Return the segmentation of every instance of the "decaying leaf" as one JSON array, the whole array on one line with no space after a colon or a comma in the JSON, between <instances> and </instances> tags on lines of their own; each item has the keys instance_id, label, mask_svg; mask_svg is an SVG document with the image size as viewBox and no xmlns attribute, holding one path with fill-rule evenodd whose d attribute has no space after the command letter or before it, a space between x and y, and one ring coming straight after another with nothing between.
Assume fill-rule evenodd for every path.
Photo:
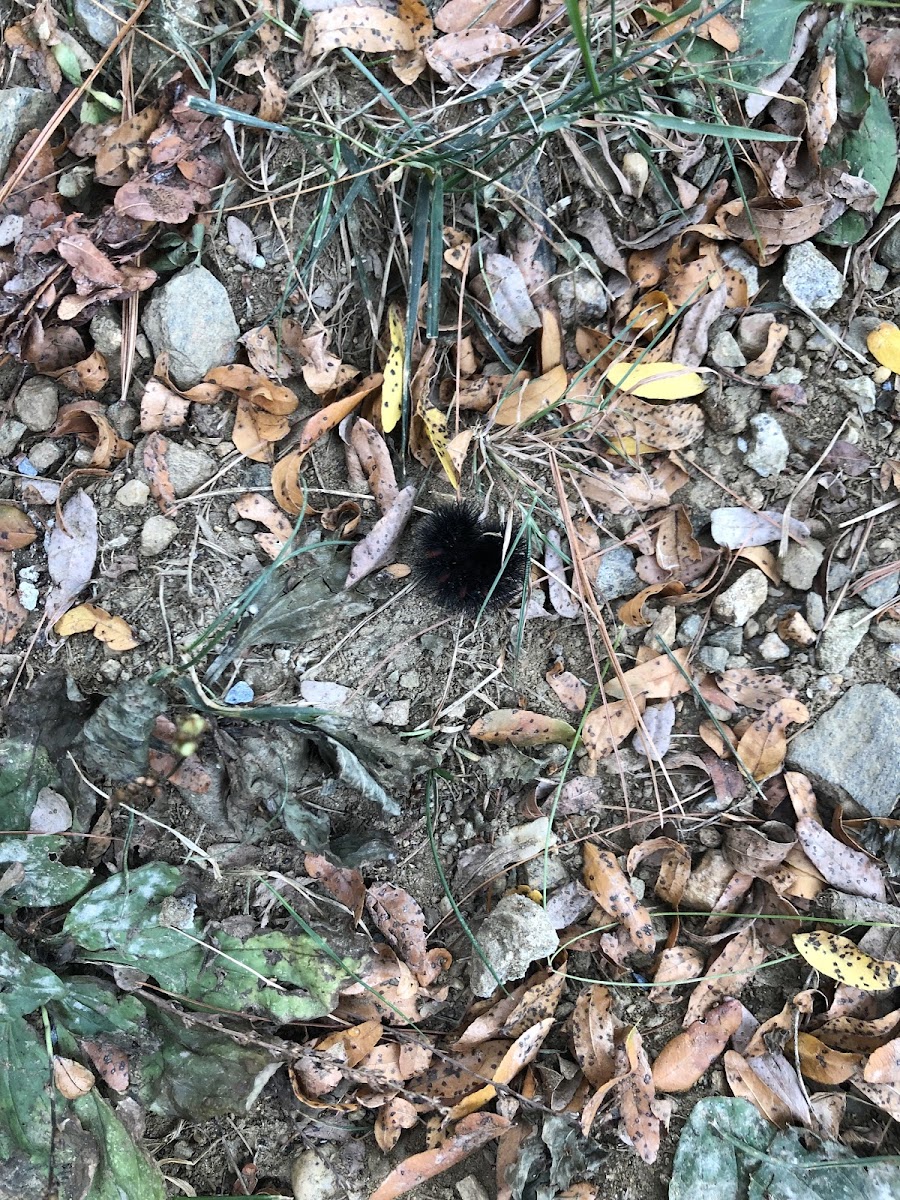
<instances>
[{"instance_id":1,"label":"decaying leaf","mask_svg":"<svg viewBox=\"0 0 900 1200\"><path fill-rule=\"evenodd\" d=\"M692 1023L666 1045L654 1061L652 1071L654 1084L658 1090L670 1092L686 1091L694 1085L722 1052L741 1024L743 1008L739 1001L730 999L708 1010L704 1019Z\"/></svg>"},{"instance_id":2,"label":"decaying leaf","mask_svg":"<svg viewBox=\"0 0 900 1200\"><path fill-rule=\"evenodd\" d=\"M438 1146L411 1156L395 1168L372 1194L370 1200L392 1200L424 1182L447 1170L490 1141L500 1136L510 1128L511 1123L507 1118L491 1113L476 1113L462 1119Z\"/></svg>"},{"instance_id":3,"label":"decaying leaf","mask_svg":"<svg viewBox=\"0 0 900 1200\"><path fill-rule=\"evenodd\" d=\"M780 770L787 752L786 728L792 723L803 723L809 719L809 711L798 699L786 697L772 704L751 724L738 743L736 754L754 779L761 782L769 778Z\"/></svg>"},{"instance_id":4,"label":"decaying leaf","mask_svg":"<svg viewBox=\"0 0 900 1200\"><path fill-rule=\"evenodd\" d=\"M28 616L27 610L22 605L17 592L13 557L11 551L0 551L0 645L8 645L15 638Z\"/></svg>"},{"instance_id":5,"label":"decaying leaf","mask_svg":"<svg viewBox=\"0 0 900 1200\"><path fill-rule=\"evenodd\" d=\"M119 616L113 616L103 608L93 604L81 604L67 611L54 625L55 632L62 637L68 637L78 633L91 632L100 641L107 645L110 650L120 652L133 649L139 644L125 620Z\"/></svg>"},{"instance_id":6,"label":"decaying leaf","mask_svg":"<svg viewBox=\"0 0 900 1200\"><path fill-rule=\"evenodd\" d=\"M609 754L623 742L625 738L637 728L638 719L645 706L645 696L637 695L630 700L613 700L594 710L585 719L582 729L582 737L586 749L592 760L598 760Z\"/></svg>"},{"instance_id":7,"label":"decaying leaf","mask_svg":"<svg viewBox=\"0 0 900 1200\"><path fill-rule=\"evenodd\" d=\"M0 501L0 552L6 552L21 549L31 544L37 538L37 531L33 523L26 513L14 503L7 501Z\"/></svg>"},{"instance_id":8,"label":"decaying leaf","mask_svg":"<svg viewBox=\"0 0 900 1200\"><path fill-rule=\"evenodd\" d=\"M526 710L498 709L479 719L470 728L469 735L491 744L508 744L525 747L552 744L571 745L577 731L566 721Z\"/></svg>"},{"instance_id":9,"label":"decaying leaf","mask_svg":"<svg viewBox=\"0 0 900 1200\"><path fill-rule=\"evenodd\" d=\"M766 949L760 943L752 926L740 931L728 942L720 953L707 962L703 981L697 985L691 996L683 1022L685 1027L704 1016L714 1006L729 997L735 997L751 980L753 972L766 958Z\"/></svg>"},{"instance_id":10,"label":"decaying leaf","mask_svg":"<svg viewBox=\"0 0 900 1200\"><path fill-rule=\"evenodd\" d=\"M809 933L800 933L793 936L794 945L809 965L827 977L868 992L876 992L889 990L900 985L900 963L875 959L863 952L848 938L825 931L817 930Z\"/></svg>"},{"instance_id":11,"label":"decaying leaf","mask_svg":"<svg viewBox=\"0 0 900 1200\"><path fill-rule=\"evenodd\" d=\"M586 842L584 846L584 883L596 898L599 905L625 927L636 946L644 953L653 953L656 943L649 912L640 904L628 879L611 852L598 849L592 842Z\"/></svg>"},{"instance_id":12,"label":"decaying leaf","mask_svg":"<svg viewBox=\"0 0 900 1200\"><path fill-rule=\"evenodd\" d=\"M397 543L411 515L416 492L415 486L411 485L402 490L386 513L378 520L369 532L354 548L351 555L351 565L344 587L350 588L373 572L388 564L391 560Z\"/></svg>"}]
</instances>

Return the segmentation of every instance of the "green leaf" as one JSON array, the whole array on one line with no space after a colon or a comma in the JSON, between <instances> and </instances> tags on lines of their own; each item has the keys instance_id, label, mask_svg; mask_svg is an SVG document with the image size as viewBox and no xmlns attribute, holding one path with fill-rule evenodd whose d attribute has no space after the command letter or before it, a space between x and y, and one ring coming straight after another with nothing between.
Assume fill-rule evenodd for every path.
<instances>
[{"instance_id":1,"label":"green leaf","mask_svg":"<svg viewBox=\"0 0 900 1200\"><path fill-rule=\"evenodd\" d=\"M16 944L5 934L0 933L0 1020L23 1016L35 1011L44 1004L65 994L65 985L53 972L41 966L20 951Z\"/></svg>"},{"instance_id":2,"label":"green leaf","mask_svg":"<svg viewBox=\"0 0 900 1200\"><path fill-rule=\"evenodd\" d=\"M68 913L63 932L87 951L91 961L113 962L149 973L166 990L233 1012L253 1012L281 1022L307 1020L327 1014L336 1006L338 989L348 976L305 935L271 932L254 935L242 940L214 930L204 937L198 923L172 911L171 897L184 881L179 870L165 864L151 864L129 873L116 875L80 899ZM352 972L360 969L361 959L353 957L348 964Z\"/></svg>"},{"instance_id":3,"label":"green leaf","mask_svg":"<svg viewBox=\"0 0 900 1200\"><path fill-rule=\"evenodd\" d=\"M102 1038L123 1046L135 1044L146 1036L146 1016L143 1004L133 996L119 994L112 984L87 976L66 976L62 996L48 1006L53 1017L80 1038Z\"/></svg>"},{"instance_id":4,"label":"green leaf","mask_svg":"<svg viewBox=\"0 0 900 1200\"><path fill-rule=\"evenodd\" d=\"M869 86L870 102L859 129L848 132L837 146L827 145L822 157L826 166L845 159L850 173L860 175L876 188L877 198L872 212L867 215L850 209L817 237L817 241L827 244L842 246L854 245L865 235L872 223L872 215L880 212L886 200L897 165L898 151L897 134L887 102L879 90Z\"/></svg>"},{"instance_id":5,"label":"green leaf","mask_svg":"<svg viewBox=\"0 0 900 1200\"><path fill-rule=\"evenodd\" d=\"M858 125L870 102L870 89L867 76L867 56L865 48L857 34L852 19L845 11L825 25L818 49L820 58L830 51L835 53L835 79L839 113L842 119L853 126Z\"/></svg>"},{"instance_id":6,"label":"green leaf","mask_svg":"<svg viewBox=\"0 0 900 1200\"><path fill-rule=\"evenodd\" d=\"M116 1116L111 1106L92 1089L88 1094L70 1103L71 1107L83 1127L94 1136L100 1151L98 1166L85 1200L167 1200L163 1178L158 1167L136 1143Z\"/></svg>"},{"instance_id":7,"label":"green leaf","mask_svg":"<svg viewBox=\"0 0 900 1200\"><path fill-rule=\"evenodd\" d=\"M45 1184L49 1152L51 1120L48 1086L50 1075L48 1059L43 1041L20 1016L10 1020L0 1021L0 1159L3 1163L4 1185L9 1185L8 1173L11 1164L14 1173L20 1170L27 1173L29 1162L43 1166ZM21 1195L41 1195L42 1191L30 1192L26 1190Z\"/></svg>"},{"instance_id":8,"label":"green leaf","mask_svg":"<svg viewBox=\"0 0 900 1200\"><path fill-rule=\"evenodd\" d=\"M715 1098L700 1101L695 1105L680 1138L674 1161L668 1200L737 1200L745 1194L743 1183L746 1172L744 1157L739 1158L734 1140L764 1153L776 1129L768 1124L749 1101L732 1098Z\"/></svg>"},{"instance_id":9,"label":"green leaf","mask_svg":"<svg viewBox=\"0 0 900 1200\"><path fill-rule=\"evenodd\" d=\"M67 903L85 890L93 876L89 870L63 865L54 856L68 849L67 839L55 835L13 836L8 834L0 840L0 873L12 864L20 864L24 872L22 881L6 890L0 898L0 912L12 912L18 907L43 907ZM40 788L58 783L56 773L43 747L9 737L0 743L0 829L8 831L27 830Z\"/></svg>"},{"instance_id":10,"label":"green leaf","mask_svg":"<svg viewBox=\"0 0 900 1200\"><path fill-rule=\"evenodd\" d=\"M305 935L276 932L259 933L244 940L219 932L207 940L223 953L205 955L203 968L196 978L188 981L188 994L195 1000L232 1011L258 1013L281 1022L310 1020L328 1013L337 1005L339 989L349 975L318 948L314 941ZM348 965L354 973L362 968L362 959L348 960Z\"/></svg>"},{"instance_id":11,"label":"green leaf","mask_svg":"<svg viewBox=\"0 0 900 1200\"><path fill-rule=\"evenodd\" d=\"M76 87L81 86L82 74L76 55L70 46L61 42L51 46L51 51L66 79Z\"/></svg>"},{"instance_id":12,"label":"green leaf","mask_svg":"<svg viewBox=\"0 0 900 1200\"><path fill-rule=\"evenodd\" d=\"M800 16L809 6L808 0L745 0L741 10L743 18L739 25L741 44L732 66L734 76L739 82L755 85L785 65L789 58L795 30Z\"/></svg>"},{"instance_id":13,"label":"green leaf","mask_svg":"<svg viewBox=\"0 0 900 1200\"><path fill-rule=\"evenodd\" d=\"M714 122L706 122L654 113L649 111L639 111L629 115L644 120L658 128L671 130L699 136L709 136L714 138L743 141L796 142L796 137L767 130L725 124Z\"/></svg>"},{"instance_id":14,"label":"green leaf","mask_svg":"<svg viewBox=\"0 0 900 1200\"><path fill-rule=\"evenodd\" d=\"M151 1009L150 1016L154 1033L159 1039L159 1048L141 1060L137 1093L147 1110L163 1118L186 1118L196 1122L250 1108L262 1088L282 1063L268 1052L255 1046L240 1045L229 1037L204 1028L194 1027L173 1015Z\"/></svg>"}]
</instances>

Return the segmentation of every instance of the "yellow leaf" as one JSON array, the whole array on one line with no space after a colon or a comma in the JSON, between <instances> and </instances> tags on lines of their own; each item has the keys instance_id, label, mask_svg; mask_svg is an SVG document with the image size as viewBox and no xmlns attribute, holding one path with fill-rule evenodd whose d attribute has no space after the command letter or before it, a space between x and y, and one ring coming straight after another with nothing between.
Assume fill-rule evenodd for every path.
<instances>
[{"instance_id":1,"label":"yellow leaf","mask_svg":"<svg viewBox=\"0 0 900 1200\"><path fill-rule=\"evenodd\" d=\"M389 322L391 345L384 371L384 381L382 385L381 416L382 431L388 433L394 429L401 417L403 396L405 344L405 333L398 306L391 305L389 311Z\"/></svg>"},{"instance_id":2,"label":"yellow leaf","mask_svg":"<svg viewBox=\"0 0 900 1200\"><path fill-rule=\"evenodd\" d=\"M868 334L867 341L868 349L880 364L895 373L900 373L900 329L893 322L883 322Z\"/></svg>"},{"instance_id":3,"label":"yellow leaf","mask_svg":"<svg viewBox=\"0 0 900 1200\"><path fill-rule=\"evenodd\" d=\"M453 488L458 490L459 482L458 474L448 450L447 427L446 415L436 408L431 407L423 410L421 414L429 440L440 463Z\"/></svg>"},{"instance_id":4,"label":"yellow leaf","mask_svg":"<svg viewBox=\"0 0 900 1200\"><path fill-rule=\"evenodd\" d=\"M92 631L99 620L108 618L109 614L93 605L89 604L81 604L67 611L53 626L55 632L62 637L68 637L78 633Z\"/></svg>"},{"instance_id":5,"label":"yellow leaf","mask_svg":"<svg viewBox=\"0 0 900 1200\"><path fill-rule=\"evenodd\" d=\"M873 959L858 948L850 939L823 931L816 930L810 933L795 934L793 940L796 948L809 965L827 977L867 991L885 991L900 985L900 963Z\"/></svg>"},{"instance_id":6,"label":"yellow leaf","mask_svg":"<svg viewBox=\"0 0 900 1200\"><path fill-rule=\"evenodd\" d=\"M610 365L606 374L607 381L612 385L639 397L656 400L677 400L700 394L704 391L706 386L699 374L687 367L673 362L646 362L637 364L626 362L617 362Z\"/></svg>"},{"instance_id":7,"label":"yellow leaf","mask_svg":"<svg viewBox=\"0 0 900 1200\"><path fill-rule=\"evenodd\" d=\"M104 619L99 619L93 629L94 636L100 641L106 644L111 651L120 652L134 649L139 644L125 620L119 616L108 616Z\"/></svg>"}]
</instances>

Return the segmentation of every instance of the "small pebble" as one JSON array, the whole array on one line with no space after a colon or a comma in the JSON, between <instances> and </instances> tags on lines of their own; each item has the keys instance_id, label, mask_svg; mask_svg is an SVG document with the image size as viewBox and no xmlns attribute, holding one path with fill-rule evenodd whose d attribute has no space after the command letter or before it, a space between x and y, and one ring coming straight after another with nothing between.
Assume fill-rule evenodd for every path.
<instances>
[{"instance_id":1,"label":"small pebble","mask_svg":"<svg viewBox=\"0 0 900 1200\"><path fill-rule=\"evenodd\" d=\"M247 683L243 681L238 681L229 688L224 698L224 703L232 705L242 705L252 703L255 694L253 688Z\"/></svg>"},{"instance_id":2,"label":"small pebble","mask_svg":"<svg viewBox=\"0 0 900 1200\"><path fill-rule=\"evenodd\" d=\"M178 526L173 520L159 515L154 515L147 519L142 528L140 542L141 553L146 556L155 556L161 554L172 542L178 534Z\"/></svg>"},{"instance_id":3,"label":"small pebble","mask_svg":"<svg viewBox=\"0 0 900 1200\"><path fill-rule=\"evenodd\" d=\"M132 479L125 483L116 493L116 502L123 507L142 507L147 503L150 493L149 485L138 479Z\"/></svg>"},{"instance_id":4,"label":"small pebble","mask_svg":"<svg viewBox=\"0 0 900 1200\"><path fill-rule=\"evenodd\" d=\"M761 641L759 649L760 657L766 662L772 663L790 656L790 649L776 633L770 633Z\"/></svg>"},{"instance_id":5,"label":"small pebble","mask_svg":"<svg viewBox=\"0 0 900 1200\"><path fill-rule=\"evenodd\" d=\"M766 601L768 590L768 582L765 575L757 568L751 568L716 597L712 607L713 615L724 622L734 626L744 626Z\"/></svg>"}]
</instances>

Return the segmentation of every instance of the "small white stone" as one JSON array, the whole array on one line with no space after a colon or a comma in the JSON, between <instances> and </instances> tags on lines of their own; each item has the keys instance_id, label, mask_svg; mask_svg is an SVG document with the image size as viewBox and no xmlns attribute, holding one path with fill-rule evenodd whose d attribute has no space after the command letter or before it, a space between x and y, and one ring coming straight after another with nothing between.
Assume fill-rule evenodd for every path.
<instances>
[{"instance_id":1,"label":"small white stone","mask_svg":"<svg viewBox=\"0 0 900 1200\"><path fill-rule=\"evenodd\" d=\"M763 572L756 568L752 568L746 572L716 598L712 607L713 614L716 618L734 626L744 626L747 622L765 603L768 592L768 582Z\"/></svg>"},{"instance_id":2,"label":"small white stone","mask_svg":"<svg viewBox=\"0 0 900 1200\"><path fill-rule=\"evenodd\" d=\"M776 633L771 633L762 640L759 649L760 657L766 662L774 662L789 657L791 650Z\"/></svg>"},{"instance_id":3,"label":"small white stone","mask_svg":"<svg viewBox=\"0 0 900 1200\"><path fill-rule=\"evenodd\" d=\"M178 527L175 522L160 515L154 515L147 519L141 530L140 549L143 556L155 556L161 554L172 542L178 533Z\"/></svg>"},{"instance_id":4,"label":"small white stone","mask_svg":"<svg viewBox=\"0 0 900 1200\"><path fill-rule=\"evenodd\" d=\"M131 479L122 486L116 493L116 502L123 507L142 507L147 503L150 493L149 485L138 479Z\"/></svg>"}]
</instances>

